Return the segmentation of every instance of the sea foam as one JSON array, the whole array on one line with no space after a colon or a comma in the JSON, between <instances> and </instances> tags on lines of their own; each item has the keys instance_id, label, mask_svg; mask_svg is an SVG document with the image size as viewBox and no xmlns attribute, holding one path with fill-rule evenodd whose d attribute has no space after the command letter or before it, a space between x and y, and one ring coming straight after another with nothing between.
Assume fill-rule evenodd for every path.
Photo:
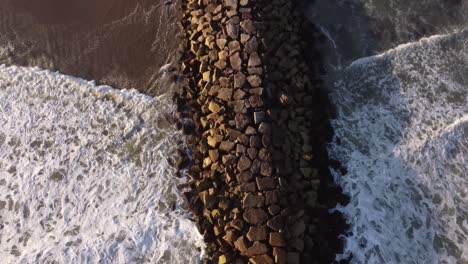
<instances>
[{"instance_id":1,"label":"sea foam","mask_svg":"<svg viewBox=\"0 0 468 264\"><path fill-rule=\"evenodd\" d=\"M35 68L12 67L0 66L0 257L3 263L101 263L199 263L203 241L186 211L185 204L178 187L184 180L175 176L175 169L170 165L179 142L183 142L183 137L173 125L175 108L169 94L153 98L128 90L115 90L107 86L97 86L91 82Z\"/></svg>"},{"instance_id":2,"label":"sea foam","mask_svg":"<svg viewBox=\"0 0 468 264\"><path fill-rule=\"evenodd\" d=\"M417 42L400 46L383 54L359 60L339 73L331 96L338 109L338 119L333 121L336 133L336 140L330 147L331 156L342 161L348 170L348 174L342 177L336 171L335 176L351 199L351 204L336 209L343 212L351 225L351 230L346 236L346 251L353 254L353 263L468 263L468 128L468 31L423 39Z\"/></svg>"}]
</instances>

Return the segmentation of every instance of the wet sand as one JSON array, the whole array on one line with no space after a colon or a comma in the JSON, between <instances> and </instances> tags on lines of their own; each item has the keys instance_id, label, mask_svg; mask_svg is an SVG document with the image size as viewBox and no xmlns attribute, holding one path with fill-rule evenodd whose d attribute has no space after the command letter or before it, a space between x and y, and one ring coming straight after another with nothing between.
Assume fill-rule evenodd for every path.
<instances>
[{"instance_id":1,"label":"wet sand","mask_svg":"<svg viewBox=\"0 0 468 264\"><path fill-rule=\"evenodd\" d=\"M158 83L161 67L172 61L179 43L177 38L178 30L176 23L179 19L179 0L43 0L39 1L29 0L0 0L0 64L28 66L35 66L60 72L120 88L134 88L150 94L157 94L161 92Z\"/></svg>"}]
</instances>

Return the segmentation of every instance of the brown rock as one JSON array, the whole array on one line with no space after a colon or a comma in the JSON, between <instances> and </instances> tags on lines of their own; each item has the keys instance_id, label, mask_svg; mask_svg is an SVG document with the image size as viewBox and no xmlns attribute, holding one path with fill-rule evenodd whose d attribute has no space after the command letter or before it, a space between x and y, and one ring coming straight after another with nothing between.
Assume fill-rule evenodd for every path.
<instances>
[{"instance_id":1,"label":"brown rock","mask_svg":"<svg viewBox=\"0 0 468 264\"><path fill-rule=\"evenodd\" d=\"M268 207L268 212L272 215L277 215L280 211L281 210L279 206L277 205L270 205L272 206Z\"/></svg>"},{"instance_id":2,"label":"brown rock","mask_svg":"<svg viewBox=\"0 0 468 264\"><path fill-rule=\"evenodd\" d=\"M285 250L281 248L275 248L277 247L273 248L273 255L275 259L275 263L280 264L284 264L286 263L287 255Z\"/></svg>"},{"instance_id":3,"label":"brown rock","mask_svg":"<svg viewBox=\"0 0 468 264\"><path fill-rule=\"evenodd\" d=\"M248 126L245 132L246 135L250 136L256 134L256 129L251 126Z\"/></svg>"},{"instance_id":4,"label":"brown rock","mask_svg":"<svg viewBox=\"0 0 468 264\"><path fill-rule=\"evenodd\" d=\"M248 19L250 20L244 20L240 22L240 25L241 27L247 34L252 35L254 32L255 34L255 26L254 28L252 20Z\"/></svg>"},{"instance_id":5,"label":"brown rock","mask_svg":"<svg viewBox=\"0 0 468 264\"><path fill-rule=\"evenodd\" d=\"M218 93L217 98L218 98L225 101L230 101L232 97L232 89L226 88L221 88Z\"/></svg>"},{"instance_id":6,"label":"brown rock","mask_svg":"<svg viewBox=\"0 0 468 264\"><path fill-rule=\"evenodd\" d=\"M264 105L264 103L261 97L257 95L253 95L249 97L249 103L252 108L256 108L260 107Z\"/></svg>"},{"instance_id":7,"label":"brown rock","mask_svg":"<svg viewBox=\"0 0 468 264\"><path fill-rule=\"evenodd\" d=\"M236 100L240 100L245 98L246 93L241 89L236 89L234 93L234 99ZM244 82L245 84L245 80L244 78Z\"/></svg>"},{"instance_id":8,"label":"brown rock","mask_svg":"<svg viewBox=\"0 0 468 264\"><path fill-rule=\"evenodd\" d=\"M227 235L223 236L223 238L229 245L233 246L234 244L234 243L238 237L237 232L234 230L228 230L227 232L226 230L226 234Z\"/></svg>"},{"instance_id":9,"label":"brown rock","mask_svg":"<svg viewBox=\"0 0 468 264\"><path fill-rule=\"evenodd\" d=\"M284 221L282 216L279 215L272 218L273 219L268 220L267 225L269 227L275 231L279 231L283 228L284 224Z\"/></svg>"},{"instance_id":10,"label":"brown rock","mask_svg":"<svg viewBox=\"0 0 468 264\"><path fill-rule=\"evenodd\" d=\"M263 209L259 209L253 208L248 210L243 214L243 216L244 220L253 225L258 225L263 223L268 220L268 215Z\"/></svg>"},{"instance_id":11,"label":"brown rock","mask_svg":"<svg viewBox=\"0 0 468 264\"><path fill-rule=\"evenodd\" d=\"M240 5L243 6L247 6L249 2L249 0L240 0Z\"/></svg>"},{"instance_id":12,"label":"brown rock","mask_svg":"<svg viewBox=\"0 0 468 264\"><path fill-rule=\"evenodd\" d=\"M255 67L251 68L248 68L248 73L251 75L260 75L258 76L262 75L263 71L263 68L261 67Z\"/></svg>"},{"instance_id":13,"label":"brown rock","mask_svg":"<svg viewBox=\"0 0 468 264\"><path fill-rule=\"evenodd\" d=\"M260 77L256 75L252 75L254 76L249 76L248 75L247 80L252 87L259 87L262 83L262 81Z\"/></svg>"},{"instance_id":14,"label":"brown rock","mask_svg":"<svg viewBox=\"0 0 468 264\"><path fill-rule=\"evenodd\" d=\"M249 54L250 54L257 51L258 49L258 42L256 37L254 35L250 40L246 42L244 49L245 52Z\"/></svg>"},{"instance_id":15,"label":"brown rock","mask_svg":"<svg viewBox=\"0 0 468 264\"><path fill-rule=\"evenodd\" d=\"M220 111L221 107L221 105L214 101L211 101L209 104L208 108L211 112L216 113L218 113Z\"/></svg>"},{"instance_id":16,"label":"brown rock","mask_svg":"<svg viewBox=\"0 0 468 264\"><path fill-rule=\"evenodd\" d=\"M250 148L248 149L247 150L248 155L251 159L255 159L257 156L258 151L257 150L256 148Z\"/></svg>"},{"instance_id":17,"label":"brown rock","mask_svg":"<svg viewBox=\"0 0 468 264\"><path fill-rule=\"evenodd\" d=\"M271 176L272 174L272 169L270 163L266 162L262 162L261 164L260 173L261 175L266 176Z\"/></svg>"},{"instance_id":18,"label":"brown rock","mask_svg":"<svg viewBox=\"0 0 468 264\"><path fill-rule=\"evenodd\" d=\"M240 46L240 42L236 40L230 41L228 45L230 54L232 54L237 51L240 51L241 50Z\"/></svg>"},{"instance_id":19,"label":"brown rock","mask_svg":"<svg viewBox=\"0 0 468 264\"><path fill-rule=\"evenodd\" d=\"M257 241L253 243L253 245L246 250L245 253L248 256L252 256L264 254L268 252L268 249L266 245L260 242Z\"/></svg>"},{"instance_id":20,"label":"brown rock","mask_svg":"<svg viewBox=\"0 0 468 264\"><path fill-rule=\"evenodd\" d=\"M256 180L258 188L260 191L271 190L275 189L276 186L274 178L270 177L256 177Z\"/></svg>"},{"instance_id":21,"label":"brown rock","mask_svg":"<svg viewBox=\"0 0 468 264\"><path fill-rule=\"evenodd\" d=\"M239 35L239 18L237 17L232 17L226 24L226 31L227 35L233 39L238 39Z\"/></svg>"},{"instance_id":22,"label":"brown rock","mask_svg":"<svg viewBox=\"0 0 468 264\"><path fill-rule=\"evenodd\" d=\"M225 0L225 6L230 9L233 10L237 10L238 4L238 0Z\"/></svg>"},{"instance_id":23,"label":"brown rock","mask_svg":"<svg viewBox=\"0 0 468 264\"><path fill-rule=\"evenodd\" d=\"M242 33L241 34L240 42L243 44L244 44L250 39L250 35Z\"/></svg>"},{"instance_id":24,"label":"brown rock","mask_svg":"<svg viewBox=\"0 0 468 264\"><path fill-rule=\"evenodd\" d=\"M219 49L223 50L227 42L227 40L223 38L218 38L217 40L216 38L216 43L219 48Z\"/></svg>"},{"instance_id":25,"label":"brown rock","mask_svg":"<svg viewBox=\"0 0 468 264\"><path fill-rule=\"evenodd\" d=\"M240 130L243 130L249 123L248 117L246 115L239 113L237 115L236 113L235 120L236 128Z\"/></svg>"},{"instance_id":26,"label":"brown rock","mask_svg":"<svg viewBox=\"0 0 468 264\"><path fill-rule=\"evenodd\" d=\"M239 71L241 70L241 66L242 62L238 52L237 52L230 56L230 61L231 67L235 70Z\"/></svg>"},{"instance_id":27,"label":"brown rock","mask_svg":"<svg viewBox=\"0 0 468 264\"><path fill-rule=\"evenodd\" d=\"M247 234L247 239L248 237L249 241L255 242L253 241L259 241L266 240L267 238L267 232L265 227L261 226L251 226Z\"/></svg>"},{"instance_id":28,"label":"brown rock","mask_svg":"<svg viewBox=\"0 0 468 264\"><path fill-rule=\"evenodd\" d=\"M265 254L261 255L255 256L249 259L250 262L254 264L274 264L274 263L272 259L269 255Z\"/></svg>"},{"instance_id":29,"label":"brown rock","mask_svg":"<svg viewBox=\"0 0 468 264\"><path fill-rule=\"evenodd\" d=\"M236 176L238 181L241 183L247 183L252 180L254 176L253 175L252 173L248 171L243 171L245 172L242 172Z\"/></svg>"},{"instance_id":30,"label":"brown rock","mask_svg":"<svg viewBox=\"0 0 468 264\"><path fill-rule=\"evenodd\" d=\"M261 59L257 52L253 52L250 56L248 62L248 67L256 67L261 65Z\"/></svg>"},{"instance_id":31,"label":"brown rock","mask_svg":"<svg viewBox=\"0 0 468 264\"><path fill-rule=\"evenodd\" d=\"M286 245L282 234L281 233L277 233L271 232L273 233L270 233L269 241L270 245L274 246L275 247L284 247Z\"/></svg>"},{"instance_id":32,"label":"brown rock","mask_svg":"<svg viewBox=\"0 0 468 264\"><path fill-rule=\"evenodd\" d=\"M265 122L262 122L259 126L259 127L258 131L262 134L270 134L271 132L271 125Z\"/></svg>"},{"instance_id":33,"label":"brown rock","mask_svg":"<svg viewBox=\"0 0 468 264\"><path fill-rule=\"evenodd\" d=\"M235 144L234 142L226 141L222 141L219 147L220 150L230 153L229 152L234 148Z\"/></svg>"},{"instance_id":34,"label":"brown rock","mask_svg":"<svg viewBox=\"0 0 468 264\"><path fill-rule=\"evenodd\" d=\"M263 207L265 202L265 198L264 196L256 195L248 193L243 200L243 208L248 209L246 208Z\"/></svg>"},{"instance_id":35,"label":"brown rock","mask_svg":"<svg viewBox=\"0 0 468 264\"><path fill-rule=\"evenodd\" d=\"M243 252L247 251L247 242L244 236L242 236L238 238L234 244L235 248L239 251L243 253Z\"/></svg>"},{"instance_id":36,"label":"brown rock","mask_svg":"<svg viewBox=\"0 0 468 264\"><path fill-rule=\"evenodd\" d=\"M279 191L275 190L274 191L270 191L266 192L266 195L265 204L268 205L279 203Z\"/></svg>"},{"instance_id":37,"label":"brown rock","mask_svg":"<svg viewBox=\"0 0 468 264\"><path fill-rule=\"evenodd\" d=\"M244 154L245 155L242 155L238 162L237 167L239 170L240 171L244 171L249 169L252 164L251 160Z\"/></svg>"},{"instance_id":38,"label":"brown rock","mask_svg":"<svg viewBox=\"0 0 468 264\"><path fill-rule=\"evenodd\" d=\"M244 85L246 81L246 76L241 72L239 72L234 75L234 87L237 88L242 88ZM243 91L239 89L236 91L240 91L244 92ZM245 92L244 93L245 95Z\"/></svg>"},{"instance_id":39,"label":"brown rock","mask_svg":"<svg viewBox=\"0 0 468 264\"><path fill-rule=\"evenodd\" d=\"M250 136L250 138L249 143L250 147L256 148L260 148L262 144L261 142L261 138L258 136L257 136L253 135L255 136Z\"/></svg>"},{"instance_id":40,"label":"brown rock","mask_svg":"<svg viewBox=\"0 0 468 264\"><path fill-rule=\"evenodd\" d=\"M213 65L217 68L222 70L226 68L227 66L227 65L226 61L221 60L219 61L218 61Z\"/></svg>"},{"instance_id":41,"label":"brown rock","mask_svg":"<svg viewBox=\"0 0 468 264\"><path fill-rule=\"evenodd\" d=\"M256 184L253 182L249 183L244 183L239 186L239 191L242 192L255 192L256 190Z\"/></svg>"}]
</instances>

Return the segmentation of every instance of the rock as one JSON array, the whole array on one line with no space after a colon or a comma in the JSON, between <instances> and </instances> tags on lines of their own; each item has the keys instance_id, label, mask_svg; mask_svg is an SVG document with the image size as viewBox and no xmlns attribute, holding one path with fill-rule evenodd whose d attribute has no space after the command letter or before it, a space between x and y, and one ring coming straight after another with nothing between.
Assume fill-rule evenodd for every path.
<instances>
[{"instance_id":1,"label":"rock","mask_svg":"<svg viewBox=\"0 0 468 264\"><path fill-rule=\"evenodd\" d=\"M225 6L230 9L232 10L236 10L238 6L238 0L225 0Z\"/></svg>"},{"instance_id":2,"label":"rock","mask_svg":"<svg viewBox=\"0 0 468 264\"><path fill-rule=\"evenodd\" d=\"M263 196L251 194L247 194L243 200L243 208L248 209L246 208L263 207L265 202L265 197Z\"/></svg>"},{"instance_id":3,"label":"rock","mask_svg":"<svg viewBox=\"0 0 468 264\"><path fill-rule=\"evenodd\" d=\"M204 73L203 71L202 78L205 83L210 83L211 81L211 72L209 71L205 71Z\"/></svg>"},{"instance_id":4,"label":"rock","mask_svg":"<svg viewBox=\"0 0 468 264\"><path fill-rule=\"evenodd\" d=\"M246 235L249 240L250 241L254 242L255 241L259 241L266 240L267 238L267 232L265 227L261 226L251 226L249 229L249 230Z\"/></svg>"},{"instance_id":5,"label":"rock","mask_svg":"<svg viewBox=\"0 0 468 264\"><path fill-rule=\"evenodd\" d=\"M212 187L212 183L208 179L204 179L202 180L197 182L196 184L196 188L198 192L202 192L206 190L207 190Z\"/></svg>"},{"instance_id":6,"label":"rock","mask_svg":"<svg viewBox=\"0 0 468 264\"><path fill-rule=\"evenodd\" d=\"M265 112L261 111L262 112L254 112L254 122L255 124L259 124L264 121L266 117Z\"/></svg>"},{"instance_id":7,"label":"rock","mask_svg":"<svg viewBox=\"0 0 468 264\"><path fill-rule=\"evenodd\" d=\"M280 264L286 264L287 256L286 251L284 249L275 247L274 249L273 247L273 255L275 259L275 263Z\"/></svg>"},{"instance_id":8,"label":"rock","mask_svg":"<svg viewBox=\"0 0 468 264\"><path fill-rule=\"evenodd\" d=\"M246 129L245 134L249 136L257 134L256 133L256 129L254 127L250 126L249 125Z\"/></svg>"},{"instance_id":9,"label":"rock","mask_svg":"<svg viewBox=\"0 0 468 264\"><path fill-rule=\"evenodd\" d=\"M240 42L245 45L245 44L250 38L251 37L247 34L241 33L241 35Z\"/></svg>"},{"instance_id":10,"label":"rock","mask_svg":"<svg viewBox=\"0 0 468 264\"><path fill-rule=\"evenodd\" d=\"M279 203L279 191L275 190L271 191L266 192L265 204L268 205L275 204Z\"/></svg>"},{"instance_id":11,"label":"rock","mask_svg":"<svg viewBox=\"0 0 468 264\"><path fill-rule=\"evenodd\" d=\"M208 108L211 112L216 113L218 113L220 111L221 107L221 105L214 101L211 101L209 104Z\"/></svg>"},{"instance_id":12,"label":"rock","mask_svg":"<svg viewBox=\"0 0 468 264\"><path fill-rule=\"evenodd\" d=\"M256 184L253 182L249 183L244 183L239 186L239 191L242 192L252 192L252 193L256 191Z\"/></svg>"},{"instance_id":13,"label":"rock","mask_svg":"<svg viewBox=\"0 0 468 264\"><path fill-rule=\"evenodd\" d=\"M246 115L239 113L237 115L236 113L235 120L236 128L240 130L243 130L249 123L249 121Z\"/></svg>"},{"instance_id":14,"label":"rock","mask_svg":"<svg viewBox=\"0 0 468 264\"><path fill-rule=\"evenodd\" d=\"M241 89L236 89L234 93L234 99L236 100L240 100L245 98L246 93ZM245 76L244 78L244 84L245 82Z\"/></svg>"},{"instance_id":15,"label":"rock","mask_svg":"<svg viewBox=\"0 0 468 264\"><path fill-rule=\"evenodd\" d=\"M272 218L273 219L268 220L267 225L269 227L275 231L279 231L283 228L284 224L283 217L279 215Z\"/></svg>"},{"instance_id":16,"label":"rock","mask_svg":"<svg viewBox=\"0 0 468 264\"><path fill-rule=\"evenodd\" d=\"M256 108L261 107L264 105L263 101L261 97L257 95L253 95L249 97L249 103L252 108Z\"/></svg>"},{"instance_id":17,"label":"rock","mask_svg":"<svg viewBox=\"0 0 468 264\"><path fill-rule=\"evenodd\" d=\"M273 233L270 233L269 241L270 245L274 246L275 247L284 247L286 244L283 237L281 233L277 233L271 232Z\"/></svg>"},{"instance_id":18,"label":"rock","mask_svg":"<svg viewBox=\"0 0 468 264\"><path fill-rule=\"evenodd\" d=\"M253 52L250 56L248 62L248 67L256 67L261 65L262 63L262 62L257 52Z\"/></svg>"},{"instance_id":19,"label":"rock","mask_svg":"<svg viewBox=\"0 0 468 264\"><path fill-rule=\"evenodd\" d=\"M248 171L243 171L245 172L242 172L236 176L237 180L241 183L246 183L250 182L253 178L254 177L252 173Z\"/></svg>"},{"instance_id":20,"label":"rock","mask_svg":"<svg viewBox=\"0 0 468 264\"><path fill-rule=\"evenodd\" d=\"M218 98L225 101L230 101L232 97L232 93L233 93L232 89L228 88L221 88L218 93L217 98Z\"/></svg>"},{"instance_id":21,"label":"rock","mask_svg":"<svg viewBox=\"0 0 468 264\"><path fill-rule=\"evenodd\" d=\"M236 155L240 156L240 155L245 153L246 152L246 148L245 146L241 144L237 144L236 149Z\"/></svg>"},{"instance_id":22,"label":"rock","mask_svg":"<svg viewBox=\"0 0 468 264\"><path fill-rule=\"evenodd\" d=\"M216 38L216 43L220 50L223 50L227 42L227 40L223 38L218 38L217 40Z\"/></svg>"},{"instance_id":23,"label":"rock","mask_svg":"<svg viewBox=\"0 0 468 264\"><path fill-rule=\"evenodd\" d=\"M239 170L240 171L244 171L249 169L252 164L251 160L244 154L245 155L242 155L238 162L237 167Z\"/></svg>"},{"instance_id":24,"label":"rock","mask_svg":"<svg viewBox=\"0 0 468 264\"><path fill-rule=\"evenodd\" d=\"M257 155L258 152L256 148L248 148L247 151L248 156L253 160L254 159L258 156Z\"/></svg>"},{"instance_id":25,"label":"rock","mask_svg":"<svg viewBox=\"0 0 468 264\"><path fill-rule=\"evenodd\" d=\"M264 254L268 252L268 249L266 245L260 242L256 241L257 242L254 242L252 246L248 248L245 252L246 255L250 257L252 256Z\"/></svg>"},{"instance_id":26,"label":"rock","mask_svg":"<svg viewBox=\"0 0 468 264\"><path fill-rule=\"evenodd\" d=\"M239 72L234 75L234 88L242 88L244 85L246 81L246 76L241 72ZM246 93L239 89L235 91L241 91L245 94Z\"/></svg>"},{"instance_id":27,"label":"rock","mask_svg":"<svg viewBox=\"0 0 468 264\"><path fill-rule=\"evenodd\" d=\"M271 190L275 189L276 186L274 178L270 177L256 177L257 186L260 191Z\"/></svg>"},{"instance_id":28,"label":"rock","mask_svg":"<svg viewBox=\"0 0 468 264\"><path fill-rule=\"evenodd\" d=\"M237 238L238 238L237 231L233 230L230 230L226 231L226 235L222 237L229 245L233 246Z\"/></svg>"},{"instance_id":29,"label":"rock","mask_svg":"<svg viewBox=\"0 0 468 264\"><path fill-rule=\"evenodd\" d=\"M263 71L263 68L261 67L256 67L252 68L248 68L248 73L251 75L262 75Z\"/></svg>"},{"instance_id":30,"label":"rock","mask_svg":"<svg viewBox=\"0 0 468 264\"><path fill-rule=\"evenodd\" d=\"M212 162L210 158L208 157L204 159L203 162L203 168L206 168L210 166Z\"/></svg>"},{"instance_id":31,"label":"rock","mask_svg":"<svg viewBox=\"0 0 468 264\"><path fill-rule=\"evenodd\" d=\"M229 42L228 47L229 45L229 50L230 54L233 54L234 52L239 51L241 50L240 46L240 42L236 40L232 40L234 41Z\"/></svg>"},{"instance_id":32,"label":"rock","mask_svg":"<svg viewBox=\"0 0 468 264\"><path fill-rule=\"evenodd\" d=\"M234 70L239 71L241 70L241 66L242 62L240 56L239 57L239 52L237 52L230 56L230 62L231 66Z\"/></svg>"},{"instance_id":33,"label":"rock","mask_svg":"<svg viewBox=\"0 0 468 264\"><path fill-rule=\"evenodd\" d=\"M202 191L204 192L200 192L199 195L202 202L205 206L207 208L213 208L215 206L216 200L214 196L210 194L209 195L209 191Z\"/></svg>"},{"instance_id":34,"label":"rock","mask_svg":"<svg viewBox=\"0 0 468 264\"><path fill-rule=\"evenodd\" d=\"M254 35L250 40L246 42L244 49L244 52L251 54L257 51L258 49L258 42L256 37Z\"/></svg>"},{"instance_id":35,"label":"rock","mask_svg":"<svg viewBox=\"0 0 468 264\"><path fill-rule=\"evenodd\" d=\"M256 75L252 75L252 76L247 77L247 80L252 87L259 87L262 83L262 81L260 77Z\"/></svg>"},{"instance_id":36,"label":"rock","mask_svg":"<svg viewBox=\"0 0 468 264\"><path fill-rule=\"evenodd\" d=\"M274 264L274 263L272 259L269 255L265 254L261 255L255 256L249 259L250 262L254 264Z\"/></svg>"},{"instance_id":37,"label":"rock","mask_svg":"<svg viewBox=\"0 0 468 264\"><path fill-rule=\"evenodd\" d=\"M272 206L268 207L268 211L272 216L273 214L273 216L278 214L280 211L281 210L279 206L277 205L270 205Z\"/></svg>"},{"instance_id":38,"label":"rock","mask_svg":"<svg viewBox=\"0 0 468 264\"><path fill-rule=\"evenodd\" d=\"M224 141L222 141L219 147L219 149L228 153L234 148L235 144L234 142Z\"/></svg>"},{"instance_id":39,"label":"rock","mask_svg":"<svg viewBox=\"0 0 468 264\"><path fill-rule=\"evenodd\" d=\"M260 169L261 162L259 160L255 159L252 163L252 165L250 169L251 172L255 174L258 174Z\"/></svg>"},{"instance_id":40,"label":"rock","mask_svg":"<svg viewBox=\"0 0 468 264\"><path fill-rule=\"evenodd\" d=\"M242 253L246 251L247 251L247 242L244 236L242 236L238 238L234 244L234 246L236 249Z\"/></svg>"},{"instance_id":41,"label":"rock","mask_svg":"<svg viewBox=\"0 0 468 264\"><path fill-rule=\"evenodd\" d=\"M247 210L243 215L244 220L250 224L254 225L258 225L263 223L268 220L268 215L263 209L259 209L254 208Z\"/></svg>"},{"instance_id":42,"label":"rock","mask_svg":"<svg viewBox=\"0 0 468 264\"><path fill-rule=\"evenodd\" d=\"M252 20L244 20L240 22L240 23L241 28L249 35L253 35L251 34L255 33L255 26L254 28Z\"/></svg>"},{"instance_id":43,"label":"rock","mask_svg":"<svg viewBox=\"0 0 468 264\"><path fill-rule=\"evenodd\" d=\"M218 61L213 65L217 68L222 70L226 68L227 66L227 65L226 61L222 60Z\"/></svg>"},{"instance_id":44,"label":"rock","mask_svg":"<svg viewBox=\"0 0 468 264\"><path fill-rule=\"evenodd\" d=\"M249 2L249 0L240 0L240 5L243 6L247 6Z\"/></svg>"},{"instance_id":45,"label":"rock","mask_svg":"<svg viewBox=\"0 0 468 264\"><path fill-rule=\"evenodd\" d=\"M227 35L233 39L238 39L239 35L239 19L235 17L232 17L226 24L226 31Z\"/></svg>"},{"instance_id":46,"label":"rock","mask_svg":"<svg viewBox=\"0 0 468 264\"><path fill-rule=\"evenodd\" d=\"M266 162L262 162L261 165L260 170L260 174L263 176L270 176L272 175L272 171L273 171L271 167L270 163Z\"/></svg>"},{"instance_id":47,"label":"rock","mask_svg":"<svg viewBox=\"0 0 468 264\"><path fill-rule=\"evenodd\" d=\"M258 131L262 134L270 134L271 132L271 125L265 122L262 122L259 126L259 127Z\"/></svg>"},{"instance_id":48,"label":"rock","mask_svg":"<svg viewBox=\"0 0 468 264\"><path fill-rule=\"evenodd\" d=\"M261 138L258 136L257 136L253 135L255 136L250 136L250 138L249 143L250 147L257 148L261 147Z\"/></svg>"}]
</instances>

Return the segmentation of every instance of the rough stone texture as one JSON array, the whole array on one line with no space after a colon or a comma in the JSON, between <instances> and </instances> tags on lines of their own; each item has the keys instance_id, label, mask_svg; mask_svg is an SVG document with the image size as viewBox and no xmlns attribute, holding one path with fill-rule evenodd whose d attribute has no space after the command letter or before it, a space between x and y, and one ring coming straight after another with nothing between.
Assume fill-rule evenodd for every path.
<instances>
[{"instance_id":1,"label":"rough stone texture","mask_svg":"<svg viewBox=\"0 0 468 264\"><path fill-rule=\"evenodd\" d=\"M257 226L251 226L247 234L247 238L251 241L259 241L266 240L267 238L267 232L265 227L261 226L255 227Z\"/></svg>"},{"instance_id":2,"label":"rough stone texture","mask_svg":"<svg viewBox=\"0 0 468 264\"><path fill-rule=\"evenodd\" d=\"M263 223L268 220L269 216L268 215L263 209L258 209L254 208L252 209L248 209L243 215L244 220L250 224L254 225L258 225Z\"/></svg>"},{"instance_id":3,"label":"rough stone texture","mask_svg":"<svg viewBox=\"0 0 468 264\"><path fill-rule=\"evenodd\" d=\"M268 249L266 245L260 242L257 241L253 243L253 245L246 250L245 253L248 256L254 256L264 254L268 252Z\"/></svg>"}]
</instances>

